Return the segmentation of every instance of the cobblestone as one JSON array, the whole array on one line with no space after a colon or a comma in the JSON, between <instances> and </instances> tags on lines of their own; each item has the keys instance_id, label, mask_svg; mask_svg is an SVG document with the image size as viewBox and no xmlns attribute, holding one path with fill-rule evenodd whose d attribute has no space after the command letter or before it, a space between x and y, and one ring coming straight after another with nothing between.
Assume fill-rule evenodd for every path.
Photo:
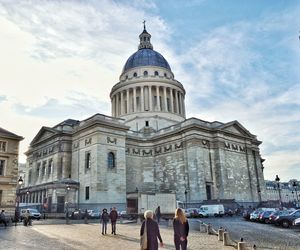
<instances>
[{"instance_id":1,"label":"cobblestone","mask_svg":"<svg viewBox=\"0 0 300 250\"><path fill-rule=\"evenodd\" d=\"M35 238L33 239L31 249L81 249L130 250L139 249L139 235L140 225L134 224L117 224L117 235L108 234L103 236L100 231L100 224L91 223L89 224L71 224L67 225L63 224L47 224L49 225L39 224L29 227L18 226L15 228L1 230L1 233L5 232L9 234L8 230L11 230L18 234L18 245L12 245L16 248L9 248L9 241L6 241L6 249L29 249L30 235ZM216 250L233 250L234 248L222 245L222 242L218 241L216 236L212 235L209 235L192 230L189 236L188 249L191 250L207 249ZM164 225L160 226L160 227L161 234L165 245L164 249L174 249L173 238L173 230ZM5 235L1 235L0 238L6 238ZM49 240L49 244L45 244L47 240ZM23 235L27 239L22 239ZM42 240L41 244L37 243Z\"/></svg>"}]
</instances>

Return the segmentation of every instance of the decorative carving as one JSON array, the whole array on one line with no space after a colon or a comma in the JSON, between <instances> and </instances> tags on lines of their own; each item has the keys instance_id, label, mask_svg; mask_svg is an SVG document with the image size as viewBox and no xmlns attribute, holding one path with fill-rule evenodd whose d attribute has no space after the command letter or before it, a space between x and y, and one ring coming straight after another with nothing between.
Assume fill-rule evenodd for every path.
<instances>
[{"instance_id":1,"label":"decorative carving","mask_svg":"<svg viewBox=\"0 0 300 250\"><path fill-rule=\"evenodd\" d=\"M152 155L152 151L151 148L148 152L145 150L142 151L144 156L147 155Z\"/></svg>"},{"instance_id":2,"label":"decorative carving","mask_svg":"<svg viewBox=\"0 0 300 250\"><path fill-rule=\"evenodd\" d=\"M240 146L239 145L239 150L242 152L246 152L246 147Z\"/></svg>"},{"instance_id":3,"label":"decorative carving","mask_svg":"<svg viewBox=\"0 0 300 250\"><path fill-rule=\"evenodd\" d=\"M87 138L89 139L85 139L85 145L91 144L92 140L92 138Z\"/></svg>"},{"instance_id":4,"label":"decorative carving","mask_svg":"<svg viewBox=\"0 0 300 250\"><path fill-rule=\"evenodd\" d=\"M126 148L125 151L126 154L130 154L130 148Z\"/></svg>"},{"instance_id":5,"label":"decorative carving","mask_svg":"<svg viewBox=\"0 0 300 250\"><path fill-rule=\"evenodd\" d=\"M75 149L79 147L79 142L77 142L73 144L73 148L75 148Z\"/></svg>"},{"instance_id":6,"label":"decorative carving","mask_svg":"<svg viewBox=\"0 0 300 250\"><path fill-rule=\"evenodd\" d=\"M230 144L226 142L225 143L225 147L226 149L230 149Z\"/></svg>"},{"instance_id":7,"label":"decorative carving","mask_svg":"<svg viewBox=\"0 0 300 250\"><path fill-rule=\"evenodd\" d=\"M117 138L110 139L112 138L108 137L107 138L107 143L111 143L116 144L117 142Z\"/></svg>"},{"instance_id":8,"label":"decorative carving","mask_svg":"<svg viewBox=\"0 0 300 250\"><path fill-rule=\"evenodd\" d=\"M162 150L161 147L157 147L156 149L155 147L155 153L157 154L161 153Z\"/></svg>"},{"instance_id":9,"label":"decorative carving","mask_svg":"<svg viewBox=\"0 0 300 250\"><path fill-rule=\"evenodd\" d=\"M203 139L202 142L203 145L207 145L208 143L208 141Z\"/></svg>"},{"instance_id":10,"label":"decorative carving","mask_svg":"<svg viewBox=\"0 0 300 250\"><path fill-rule=\"evenodd\" d=\"M237 151L238 150L238 146L239 145L233 144L231 145L232 149Z\"/></svg>"},{"instance_id":11,"label":"decorative carving","mask_svg":"<svg viewBox=\"0 0 300 250\"><path fill-rule=\"evenodd\" d=\"M133 154L136 155L140 155L140 149L133 149Z\"/></svg>"},{"instance_id":12,"label":"decorative carving","mask_svg":"<svg viewBox=\"0 0 300 250\"><path fill-rule=\"evenodd\" d=\"M54 147L52 146L53 147L49 147L48 152L51 153L53 152Z\"/></svg>"},{"instance_id":13,"label":"decorative carving","mask_svg":"<svg viewBox=\"0 0 300 250\"><path fill-rule=\"evenodd\" d=\"M244 153L246 152L246 148L247 147L236 144L225 142L225 149L227 149L239 152L244 152Z\"/></svg>"},{"instance_id":14,"label":"decorative carving","mask_svg":"<svg viewBox=\"0 0 300 250\"><path fill-rule=\"evenodd\" d=\"M164 152L172 151L172 145L168 145L170 146L164 146Z\"/></svg>"},{"instance_id":15,"label":"decorative carving","mask_svg":"<svg viewBox=\"0 0 300 250\"><path fill-rule=\"evenodd\" d=\"M175 144L174 148L175 146L175 150L176 149L182 148L183 146L183 142L178 143L180 144Z\"/></svg>"}]
</instances>

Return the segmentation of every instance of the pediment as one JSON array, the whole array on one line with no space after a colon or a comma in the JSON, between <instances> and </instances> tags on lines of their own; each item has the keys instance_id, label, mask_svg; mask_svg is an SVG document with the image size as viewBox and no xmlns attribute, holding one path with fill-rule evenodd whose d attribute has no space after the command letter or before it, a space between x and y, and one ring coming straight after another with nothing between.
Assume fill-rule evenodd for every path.
<instances>
[{"instance_id":1,"label":"pediment","mask_svg":"<svg viewBox=\"0 0 300 250\"><path fill-rule=\"evenodd\" d=\"M30 144L32 145L45 140L51 137L56 134L57 134L57 131L51 128L46 127L42 127L38 133L34 138Z\"/></svg>"},{"instance_id":2,"label":"pediment","mask_svg":"<svg viewBox=\"0 0 300 250\"><path fill-rule=\"evenodd\" d=\"M243 126L237 121L234 121L227 123L223 125L220 127L223 131L227 131L231 133L237 134L242 136L253 137L254 135L252 134Z\"/></svg>"}]
</instances>

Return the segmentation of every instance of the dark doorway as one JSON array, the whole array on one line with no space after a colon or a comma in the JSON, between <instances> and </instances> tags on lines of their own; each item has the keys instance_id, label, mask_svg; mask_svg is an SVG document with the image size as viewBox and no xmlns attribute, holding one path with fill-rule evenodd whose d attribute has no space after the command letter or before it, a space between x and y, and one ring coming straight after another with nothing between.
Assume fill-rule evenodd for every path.
<instances>
[{"instance_id":1,"label":"dark doorway","mask_svg":"<svg viewBox=\"0 0 300 250\"><path fill-rule=\"evenodd\" d=\"M57 199L57 213L64 213L65 197L63 196L58 196Z\"/></svg>"},{"instance_id":2,"label":"dark doorway","mask_svg":"<svg viewBox=\"0 0 300 250\"><path fill-rule=\"evenodd\" d=\"M207 200L211 200L212 199L211 194L211 185L206 185L206 190Z\"/></svg>"}]
</instances>

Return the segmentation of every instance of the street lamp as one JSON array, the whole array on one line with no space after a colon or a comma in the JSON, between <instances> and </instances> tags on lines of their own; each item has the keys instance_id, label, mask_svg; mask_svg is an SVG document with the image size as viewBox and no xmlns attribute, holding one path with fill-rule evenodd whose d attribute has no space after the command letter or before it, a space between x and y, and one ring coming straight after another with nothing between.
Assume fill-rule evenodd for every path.
<instances>
[{"instance_id":1,"label":"street lamp","mask_svg":"<svg viewBox=\"0 0 300 250\"><path fill-rule=\"evenodd\" d=\"M187 208L187 196L188 190L186 188L184 193L185 195L185 208Z\"/></svg>"},{"instance_id":2,"label":"street lamp","mask_svg":"<svg viewBox=\"0 0 300 250\"><path fill-rule=\"evenodd\" d=\"M297 200L297 204L299 204L299 203L297 192L297 188L298 186L295 180L292 185L295 191Z\"/></svg>"},{"instance_id":3,"label":"street lamp","mask_svg":"<svg viewBox=\"0 0 300 250\"><path fill-rule=\"evenodd\" d=\"M23 183L23 180L21 176L20 176L18 181L17 188L16 203L17 201L15 212L15 227L16 225L19 220L19 211L20 195L20 188Z\"/></svg>"},{"instance_id":4,"label":"street lamp","mask_svg":"<svg viewBox=\"0 0 300 250\"><path fill-rule=\"evenodd\" d=\"M70 187L68 184L66 187L66 203L65 201L66 209L66 224L69 224L69 208L68 195L70 188Z\"/></svg>"},{"instance_id":5,"label":"street lamp","mask_svg":"<svg viewBox=\"0 0 300 250\"><path fill-rule=\"evenodd\" d=\"M276 181L279 195L279 205L281 209L282 207L281 192L280 191L280 179L277 174L275 180Z\"/></svg>"}]
</instances>

